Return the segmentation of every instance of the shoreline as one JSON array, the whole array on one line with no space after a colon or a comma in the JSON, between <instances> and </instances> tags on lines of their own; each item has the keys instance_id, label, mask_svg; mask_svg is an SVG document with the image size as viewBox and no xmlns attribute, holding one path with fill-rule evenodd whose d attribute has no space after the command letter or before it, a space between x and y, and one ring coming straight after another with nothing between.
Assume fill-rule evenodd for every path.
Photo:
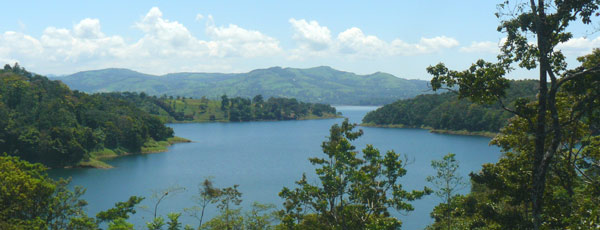
<instances>
[{"instance_id":1,"label":"shoreline","mask_svg":"<svg viewBox=\"0 0 600 230\"><path fill-rule=\"evenodd\" d=\"M189 143L193 141L180 137L175 136L163 141L150 141L144 144L140 152L135 153L127 152L117 149L116 150L106 149L90 152L90 158L86 161L82 161L75 165L64 167L67 168L87 168L108 169L115 168L103 160L107 159L111 159L124 156L149 154L165 152L168 151L168 147L178 143ZM344 116L331 114L333 115L317 117L318 116L312 116L291 120L263 120L241 121L238 123L245 122L277 121L285 121L316 120L331 119L344 118ZM202 123L235 123L231 121L177 121L166 123L169 124L179 124Z\"/></svg>"},{"instance_id":2,"label":"shoreline","mask_svg":"<svg viewBox=\"0 0 600 230\"><path fill-rule=\"evenodd\" d=\"M320 117L314 116L309 116L296 119L284 120L258 120L240 121L218 120L211 121L209 120L196 120L176 121L166 121L166 124L180 124L201 123L237 123L248 122L279 121L291 121L312 120L333 119L340 118L344 118L344 116L338 115L330 115L326 116L322 116Z\"/></svg>"},{"instance_id":3,"label":"shoreline","mask_svg":"<svg viewBox=\"0 0 600 230\"><path fill-rule=\"evenodd\" d=\"M455 135L472 136L480 136L494 138L494 137L499 134L494 132L480 131L475 131L475 132L464 130L452 130L438 129L434 129L430 127L414 127L402 125L401 124L397 125L379 125L366 123L363 123L358 125L364 127L387 128L398 128L417 129L421 129L430 130L428 131L432 133L443 134Z\"/></svg>"},{"instance_id":4,"label":"shoreline","mask_svg":"<svg viewBox=\"0 0 600 230\"><path fill-rule=\"evenodd\" d=\"M108 169L115 168L103 160L107 159L111 159L120 157L124 156L149 154L165 152L168 151L168 147L178 143L189 143L193 141L180 137L175 136L163 141L152 141L145 143L140 152L136 152L134 153L117 150L104 149L90 153L90 160L80 162L73 166L69 166L64 168L87 168Z\"/></svg>"}]
</instances>

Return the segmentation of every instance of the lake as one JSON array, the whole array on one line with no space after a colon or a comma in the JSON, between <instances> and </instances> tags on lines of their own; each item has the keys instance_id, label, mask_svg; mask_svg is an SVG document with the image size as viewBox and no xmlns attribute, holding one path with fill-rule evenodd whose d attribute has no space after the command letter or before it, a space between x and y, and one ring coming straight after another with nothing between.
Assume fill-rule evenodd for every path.
<instances>
[{"instance_id":1,"label":"lake","mask_svg":"<svg viewBox=\"0 0 600 230\"><path fill-rule=\"evenodd\" d=\"M248 207L252 202L271 203L281 207L282 201L277 195L284 186L291 187L304 173L314 182L314 168L306 159L323 155L320 148L321 143L325 141L333 124L341 123L344 119L326 119L322 120L222 123L170 124L176 135L192 140L194 143L184 143L171 146L168 152L162 153L119 157L108 162L116 168L110 169L54 169L49 172L52 178L65 177L72 177L72 185L79 185L87 188L87 193L82 197L89 202L88 210L90 217L100 211L113 207L115 202L124 201L133 195L146 197L137 213L130 220L139 230L152 218L155 201L151 197L154 192L174 187L186 188L164 198L159 207L159 213L163 215L170 212L183 212L183 208L193 207L192 196L197 193L198 184L208 177L212 177L217 187L226 187L238 184L243 196L243 206ZM481 170L481 164L496 162L501 154L499 148L487 145L490 139L485 137L436 134L420 129L399 129L359 127L364 130L364 135L356 140L355 144L360 150L367 144L372 144L383 153L390 150L407 155L411 162L406 168L409 173L400 179L405 189L421 189L425 186L432 187L424 178L434 174L430 160L440 159L449 152L454 153L461 166L460 173L468 181L468 172ZM428 215L435 205L442 201L433 194L412 203L416 210L409 213L392 212L403 221L403 229L422 229L433 221ZM337 108L352 122L360 123L363 116L376 107L351 107L343 106ZM197 220L183 214L181 219L184 223L196 226ZM207 218L214 216L217 207L211 206L207 211ZM465 188L462 193L469 192Z\"/></svg>"}]
</instances>

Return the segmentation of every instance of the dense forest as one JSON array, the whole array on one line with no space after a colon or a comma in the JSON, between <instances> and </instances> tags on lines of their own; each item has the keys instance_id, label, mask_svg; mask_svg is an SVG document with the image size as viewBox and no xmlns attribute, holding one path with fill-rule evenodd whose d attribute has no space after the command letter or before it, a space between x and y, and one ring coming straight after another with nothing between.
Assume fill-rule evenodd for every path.
<instances>
[{"instance_id":1,"label":"dense forest","mask_svg":"<svg viewBox=\"0 0 600 230\"><path fill-rule=\"evenodd\" d=\"M211 100L204 97L197 99L176 96L178 97L168 96L164 95L160 97L154 96L149 96L144 93L137 93L125 92L123 93L102 93L98 95L105 97L125 100L131 102L139 108L159 117L164 121L172 123L191 122L230 121L234 122L247 121L280 120L295 120L325 118L332 118L337 116L336 109L330 105L315 103L308 103L300 102L292 98L278 98L272 97L268 99L263 99L262 95L256 95L251 99L239 97L230 98L226 95L222 95L220 100Z\"/></svg>"},{"instance_id":2,"label":"dense forest","mask_svg":"<svg viewBox=\"0 0 600 230\"><path fill-rule=\"evenodd\" d=\"M502 103L486 104L480 104L464 99L459 99L459 96L453 92L449 92L438 94L420 95L414 98L401 100L395 102L384 106L374 111L368 113L363 119L364 125L387 126L392 126L416 128L430 128L440 130L465 130L471 132L497 132L506 124L508 119L514 115L502 108L502 104L512 108L517 100L528 99L534 99L538 88L538 82L531 80L521 80L517 81L511 81L506 93L506 97Z\"/></svg>"},{"instance_id":3,"label":"dense forest","mask_svg":"<svg viewBox=\"0 0 600 230\"><path fill-rule=\"evenodd\" d=\"M51 167L73 166L83 161L89 161L95 151L102 151L106 149L118 152L140 152L145 144L150 142L163 141L173 136L173 130L165 125L159 118L137 108L127 101L101 95L90 95L77 91L72 91L65 85L58 81L52 81L42 76L30 73L16 63L14 67L7 65L0 72L0 152L32 162L39 162Z\"/></svg>"}]
</instances>

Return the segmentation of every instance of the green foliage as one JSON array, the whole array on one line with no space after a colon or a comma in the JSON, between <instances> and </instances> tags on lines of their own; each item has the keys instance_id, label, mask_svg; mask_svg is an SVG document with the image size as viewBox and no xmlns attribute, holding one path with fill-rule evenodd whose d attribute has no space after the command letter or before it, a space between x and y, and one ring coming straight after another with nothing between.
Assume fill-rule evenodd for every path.
<instances>
[{"instance_id":1,"label":"green foliage","mask_svg":"<svg viewBox=\"0 0 600 230\"><path fill-rule=\"evenodd\" d=\"M363 119L363 123L380 126L396 126L420 128L423 127L432 128L438 130L455 130L453 131L465 130L471 132L479 132L483 131L492 132L499 132L500 128L507 124L507 120L514 115L503 109L500 103L489 105L483 105L468 101L451 92L428 95L420 95L412 99L400 100L391 104L386 105L374 111L369 112ZM512 108L516 107L521 108L527 103L535 98L538 82L530 80L524 80L520 81L511 81L507 90L505 100L507 105Z\"/></svg>"},{"instance_id":2,"label":"green foliage","mask_svg":"<svg viewBox=\"0 0 600 230\"><path fill-rule=\"evenodd\" d=\"M244 223L245 229L250 230L265 230L274 229L272 224L277 222L277 212L272 210L275 210L275 205L271 204L263 204L256 202L254 202L250 211L247 212L244 219Z\"/></svg>"},{"instance_id":3,"label":"green foliage","mask_svg":"<svg viewBox=\"0 0 600 230\"><path fill-rule=\"evenodd\" d=\"M389 208L401 211L410 211L414 208L406 201L412 201L430 193L432 191L425 187L423 191L405 191L398 179L406 174L405 164L395 152L389 150L384 156L370 144L362 152L362 157L357 157L358 153L350 142L362 135L362 129L356 132L352 131L355 126L349 123L347 119L341 125L335 124L330 130L329 140L321 145L326 158L310 158L310 162L318 167L315 171L319 179L319 184L315 185L309 184L305 175L296 183L298 187L294 189L285 188L280 192L280 196L285 199L284 208L281 212L283 226L289 229L397 229L401 225L401 221L390 216ZM311 209L315 213L308 213Z\"/></svg>"},{"instance_id":4,"label":"green foliage","mask_svg":"<svg viewBox=\"0 0 600 230\"><path fill-rule=\"evenodd\" d=\"M254 100L238 97L230 98L226 95L223 95L220 101L203 98L199 99L172 99L142 96L142 94L132 93L102 93L103 96L125 100L152 114L160 117L163 121L172 122L198 122L221 121L231 121L235 122L246 121L275 120L294 120L320 118L330 118L336 116L336 109L332 106L323 104L298 102L296 99L280 98L273 97L266 100L262 99L261 95L255 96Z\"/></svg>"},{"instance_id":5,"label":"green foliage","mask_svg":"<svg viewBox=\"0 0 600 230\"><path fill-rule=\"evenodd\" d=\"M227 210L221 208L219 215L210 220L199 229L222 230L240 229L251 230L263 230L276 229L275 225L278 221L277 211L275 211L275 206L271 204L261 204L256 202L252 204L251 209L245 212L242 212L241 208L235 208Z\"/></svg>"},{"instance_id":6,"label":"green foliage","mask_svg":"<svg viewBox=\"0 0 600 230\"><path fill-rule=\"evenodd\" d=\"M555 104L558 122L562 133L547 172L543 193L544 204L540 214L540 229L596 229L600 220L600 140L597 123L600 117L600 101L598 101L598 91L600 84L598 73L590 72L575 80L565 83L562 91L557 93ZM531 126L539 120L535 112L527 116L515 116L491 143L502 148L504 155L496 164L484 164L481 172L471 174L472 189L471 193L453 199L450 206L453 219L461 229L531 229L535 227L533 205L534 185L533 187L536 148L536 129ZM432 214L436 221L431 227L437 229L442 228L446 209L443 205L438 205ZM580 59L584 68L578 68L581 72L589 64L588 60L598 60L600 51L596 50L592 53ZM552 149L554 133L550 132L544 143L544 149ZM534 111L538 106L537 102L524 105L523 111ZM545 119L545 126L551 127L554 122L550 112Z\"/></svg>"},{"instance_id":7,"label":"green foliage","mask_svg":"<svg viewBox=\"0 0 600 230\"><path fill-rule=\"evenodd\" d=\"M220 211L220 215L205 224L211 229L236 229L243 224L243 218L240 214L241 212L241 208L233 208L239 206L242 201L241 198L241 193L237 190L238 185L234 185L233 187L229 187L221 189L219 195L219 200L217 206Z\"/></svg>"},{"instance_id":8,"label":"green foliage","mask_svg":"<svg viewBox=\"0 0 600 230\"><path fill-rule=\"evenodd\" d=\"M131 196L128 201L124 202L119 202L115 204L115 207L108 210L99 212L96 217L99 222L105 222L120 220L125 220L129 218L129 214L136 214L135 206L141 202L144 198L143 197Z\"/></svg>"},{"instance_id":9,"label":"green foliage","mask_svg":"<svg viewBox=\"0 0 600 230\"><path fill-rule=\"evenodd\" d=\"M55 181L49 178L45 172L45 168L39 164L33 164L20 160L16 157L6 156L0 156L0 229L95 229L96 225L92 218L87 217L83 210L87 203L83 200L79 199L86 190L76 187L73 192L67 189L68 180Z\"/></svg>"},{"instance_id":10,"label":"green foliage","mask_svg":"<svg viewBox=\"0 0 600 230\"><path fill-rule=\"evenodd\" d=\"M179 221L179 217L182 215L179 213L169 213L168 216L169 221L167 224L167 230L180 230L182 225Z\"/></svg>"},{"instance_id":11,"label":"green foliage","mask_svg":"<svg viewBox=\"0 0 600 230\"><path fill-rule=\"evenodd\" d=\"M247 73L233 74L205 73L180 73L168 74L160 77L140 73L125 69L109 69L79 72L59 79L64 82L72 88L88 92L144 92L150 95L159 96L164 94L168 95L198 98L205 96L214 100L219 99L224 94L233 97L251 98L261 93L265 98L274 97L296 98L300 101L344 105L380 105L389 103L402 98L410 98L423 93L427 88L427 82L420 80L410 80L399 78L389 74L379 72L368 75L357 75L352 73L335 70L329 67L318 67L306 69L284 68L274 67L266 69L258 69Z\"/></svg>"},{"instance_id":12,"label":"green foliage","mask_svg":"<svg viewBox=\"0 0 600 230\"><path fill-rule=\"evenodd\" d=\"M131 104L125 101L100 95L89 95L76 91L72 91L63 84L57 81L51 81L44 77L31 74L20 67L9 70L0 70L0 152L5 152L31 162L39 162L51 167L58 167L71 166L90 159L90 152L106 148L114 150L122 150L130 152L139 152L144 143L150 140L164 140L173 134L172 129L168 128L157 118L136 108Z\"/></svg>"},{"instance_id":13,"label":"green foliage","mask_svg":"<svg viewBox=\"0 0 600 230\"><path fill-rule=\"evenodd\" d=\"M431 164L436 171L437 172L435 176L428 176L426 180L434 185L434 187L438 190L434 193L445 202L444 220L437 223L439 225L445 225L448 229L452 229L453 224L451 213L453 200L457 194L457 192L464 188L466 185L462 176L458 174L459 162L455 158L455 154L450 153L445 155L442 160L433 160ZM434 209L434 218L438 216Z\"/></svg>"},{"instance_id":14,"label":"green foliage","mask_svg":"<svg viewBox=\"0 0 600 230\"><path fill-rule=\"evenodd\" d=\"M148 230L162 230L162 227L165 225L164 218L159 216L160 217L155 217L152 222L148 222L146 223L147 227Z\"/></svg>"},{"instance_id":15,"label":"green foliage","mask_svg":"<svg viewBox=\"0 0 600 230\"><path fill-rule=\"evenodd\" d=\"M197 205L183 210L189 214L189 215L195 218L199 221L198 228L199 230L203 224L204 214L206 209L209 204L213 204L219 201L219 197L221 196L221 189L214 187L212 180L207 178L203 182L198 189L198 194L193 198Z\"/></svg>"},{"instance_id":16,"label":"green foliage","mask_svg":"<svg viewBox=\"0 0 600 230\"><path fill-rule=\"evenodd\" d=\"M456 86L458 86L460 90L458 92L459 99L466 98L471 98L474 102L482 104L490 104L505 96L505 91L509 86L509 80L502 77L506 71L502 65L486 62L483 60L479 60L468 69L461 72L449 70L445 67L443 63L440 63L435 66L431 66L427 68L427 72L433 76L431 83L432 89L435 90L441 89L443 85L451 89Z\"/></svg>"},{"instance_id":17,"label":"green foliage","mask_svg":"<svg viewBox=\"0 0 600 230\"><path fill-rule=\"evenodd\" d=\"M128 223L125 219L119 218L109 223L108 228L108 230L134 230L134 225L130 223Z\"/></svg>"}]
</instances>

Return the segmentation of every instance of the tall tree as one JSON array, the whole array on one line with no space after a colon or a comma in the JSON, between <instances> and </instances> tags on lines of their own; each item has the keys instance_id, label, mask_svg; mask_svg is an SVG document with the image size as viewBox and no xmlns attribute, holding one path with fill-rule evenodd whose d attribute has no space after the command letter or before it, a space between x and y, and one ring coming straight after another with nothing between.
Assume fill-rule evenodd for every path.
<instances>
[{"instance_id":1,"label":"tall tree","mask_svg":"<svg viewBox=\"0 0 600 230\"><path fill-rule=\"evenodd\" d=\"M221 189L214 187L213 183L211 179L207 178L199 186L198 191L198 195L194 197L194 201L200 206L194 206L190 208L187 208L184 210L199 221L198 229L201 229L203 222L205 211L208 205L216 203L221 195Z\"/></svg>"},{"instance_id":2,"label":"tall tree","mask_svg":"<svg viewBox=\"0 0 600 230\"><path fill-rule=\"evenodd\" d=\"M600 63L570 71L566 71L565 57L561 51L556 49L557 45L566 42L574 36L567 29L571 23L579 21L584 24L590 24L593 16L597 14L600 0L574 0L570 1L560 0L549 1L545 0L515 1L507 1L498 5L500 11L495 15L501 19L501 23L497 30L507 34L507 38L501 49L502 53L498 57L498 63L491 63L479 60L467 70L461 72L449 70L442 64L428 67L427 71L434 76L431 83L434 90L441 89L444 85L449 88L459 86L458 93L460 97L467 97L477 102L488 103L496 101L502 102L508 82L504 75L513 69L512 64L531 70L539 68L539 91L537 99L537 107L532 111L524 108L525 100L516 103L515 109L506 109L527 120L527 125L532 132L535 140L532 164L532 204L534 229L540 229L542 222L542 213L544 201L544 192L548 171L556 154L563 135L563 126L560 122L556 99L563 85L571 81L576 81L600 71ZM594 81L600 81L600 78L595 78Z\"/></svg>"},{"instance_id":3,"label":"tall tree","mask_svg":"<svg viewBox=\"0 0 600 230\"><path fill-rule=\"evenodd\" d=\"M436 171L436 176L428 176L426 180L434 185L438 190L434 193L445 202L446 206L446 224L448 230L452 229L451 210L451 204L452 200L458 191L466 187L466 184L463 180L465 179L458 173L459 166L459 162L455 158L455 154L450 153L445 155L442 160L433 160L431 164Z\"/></svg>"},{"instance_id":4,"label":"tall tree","mask_svg":"<svg viewBox=\"0 0 600 230\"><path fill-rule=\"evenodd\" d=\"M318 177L318 183L314 185L309 183L304 174L301 180L295 183L299 186L294 189L285 188L280 192L280 196L285 199L282 224L289 229L396 229L401 226L401 221L390 216L389 209L395 209L399 211L410 211L414 209L408 202L422 197L432 191L426 187L421 191L406 191L399 182L400 178L406 174L405 163L395 151L389 151L384 155L380 154L379 150L368 144L362 152L362 157L358 157L358 152L351 142L362 135L362 130L354 131L355 124L350 124L347 119L340 125L336 124L331 127L329 139L321 144L325 158L309 158L310 162L318 167L315 171ZM306 214L306 210L314 212Z\"/></svg>"}]
</instances>

